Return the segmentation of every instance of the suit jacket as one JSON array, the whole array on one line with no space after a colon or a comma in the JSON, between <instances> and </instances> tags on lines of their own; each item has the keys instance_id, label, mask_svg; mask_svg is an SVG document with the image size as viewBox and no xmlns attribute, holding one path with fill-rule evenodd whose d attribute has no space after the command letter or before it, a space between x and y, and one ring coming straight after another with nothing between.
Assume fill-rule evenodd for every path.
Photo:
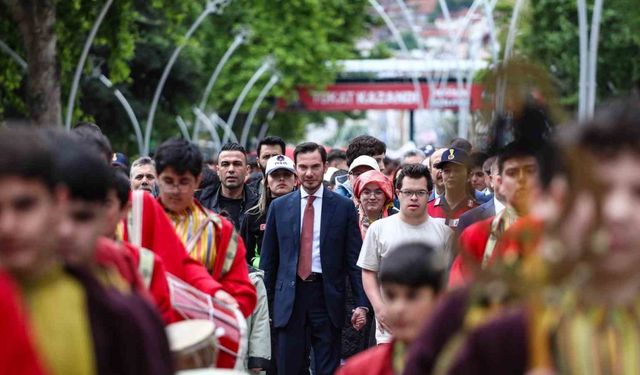
<instances>
[{"instance_id":1,"label":"suit jacket","mask_svg":"<svg viewBox=\"0 0 640 375\"><path fill-rule=\"evenodd\" d=\"M459 220L458 225L456 229L458 236L469 226L479 221L486 219L490 217L495 216L495 207L494 200L492 199L476 208L470 210L462 215Z\"/></svg>"},{"instance_id":2,"label":"suit jacket","mask_svg":"<svg viewBox=\"0 0 640 375\"><path fill-rule=\"evenodd\" d=\"M320 242L320 251L323 280L324 296L331 322L337 327L343 327L345 308L345 275L349 275L355 299L359 306L369 306L362 284L361 270L356 264L362 244L358 226L358 216L352 201L324 188L322 203ZM297 268L300 244L301 202L301 192L297 190L273 201L269 209L262 247L260 266L265 272L264 280L270 304L273 308L273 322L275 327L286 326L291 316L294 304L297 275Z\"/></svg>"}]
</instances>

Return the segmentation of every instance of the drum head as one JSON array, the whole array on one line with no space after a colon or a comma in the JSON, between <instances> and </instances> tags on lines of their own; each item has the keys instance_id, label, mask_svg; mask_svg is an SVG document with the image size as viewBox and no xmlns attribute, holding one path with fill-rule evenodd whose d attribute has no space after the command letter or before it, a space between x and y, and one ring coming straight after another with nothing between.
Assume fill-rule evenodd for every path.
<instances>
[{"instance_id":1,"label":"drum head","mask_svg":"<svg viewBox=\"0 0 640 375\"><path fill-rule=\"evenodd\" d=\"M206 340L212 336L215 330L215 326L214 323L208 320L187 320L170 324L166 328L166 329L171 351L174 352L179 352L198 344Z\"/></svg>"}]
</instances>

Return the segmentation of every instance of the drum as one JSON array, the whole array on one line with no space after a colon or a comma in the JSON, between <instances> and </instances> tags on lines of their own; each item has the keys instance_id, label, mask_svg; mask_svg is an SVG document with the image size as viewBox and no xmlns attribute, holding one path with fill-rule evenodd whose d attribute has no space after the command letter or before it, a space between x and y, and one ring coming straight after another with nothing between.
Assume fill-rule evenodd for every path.
<instances>
[{"instance_id":1,"label":"drum","mask_svg":"<svg viewBox=\"0 0 640 375\"><path fill-rule=\"evenodd\" d=\"M217 341L215 334L215 326L210 320L187 320L167 325L166 330L171 350L177 370L183 370L203 368L211 368L216 364L218 354Z\"/></svg>"},{"instance_id":2,"label":"drum","mask_svg":"<svg viewBox=\"0 0 640 375\"><path fill-rule=\"evenodd\" d=\"M240 310L224 303L191 286L180 279L167 273L171 301L173 308L177 311L186 319L203 319L212 321L215 326L215 335L218 341L218 356L215 367L243 370L245 357L247 353L247 328L246 321Z\"/></svg>"}]
</instances>

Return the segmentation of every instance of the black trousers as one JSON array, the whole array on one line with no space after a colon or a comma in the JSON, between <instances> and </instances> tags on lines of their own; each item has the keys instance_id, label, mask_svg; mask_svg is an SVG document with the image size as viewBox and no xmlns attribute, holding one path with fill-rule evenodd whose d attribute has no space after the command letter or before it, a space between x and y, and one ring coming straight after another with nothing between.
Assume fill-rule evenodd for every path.
<instances>
[{"instance_id":1,"label":"black trousers","mask_svg":"<svg viewBox=\"0 0 640 375\"><path fill-rule=\"evenodd\" d=\"M315 361L314 365L315 375L333 375L340 363L341 343L341 328L335 326L331 321L326 306L322 281L311 282L307 283L299 280L296 284L295 299L292 314L287 325L281 328L276 328L277 336L277 366L279 375L300 375L308 372L309 347L313 348Z\"/></svg>"}]
</instances>

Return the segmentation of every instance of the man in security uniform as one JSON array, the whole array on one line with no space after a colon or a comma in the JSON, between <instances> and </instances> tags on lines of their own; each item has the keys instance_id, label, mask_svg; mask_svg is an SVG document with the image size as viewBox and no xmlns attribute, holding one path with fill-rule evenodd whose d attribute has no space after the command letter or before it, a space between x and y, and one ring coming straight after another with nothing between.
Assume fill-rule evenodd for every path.
<instances>
[{"instance_id":1,"label":"man in security uniform","mask_svg":"<svg viewBox=\"0 0 640 375\"><path fill-rule=\"evenodd\" d=\"M428 213L431 217L444 219L445 223L453 229L457 227L460 216L469 210L478 206L478 204L470 193L471 189L469 185L468 178L470 158L464 150L456 148L450 148L445 150L440 161L433 166L442 171L442 176L445 187L445 194L429 202L428 207Z\"/></svg>"}]
</instances>

